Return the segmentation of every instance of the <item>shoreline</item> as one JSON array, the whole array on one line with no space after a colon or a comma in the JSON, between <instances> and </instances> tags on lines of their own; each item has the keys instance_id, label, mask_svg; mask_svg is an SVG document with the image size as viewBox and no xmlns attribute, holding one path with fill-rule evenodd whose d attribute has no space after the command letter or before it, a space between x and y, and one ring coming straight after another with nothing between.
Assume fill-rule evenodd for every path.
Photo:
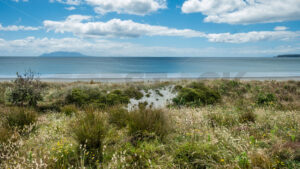
<instances>
[{"instance_id":1,"label":"shoreline","mask_svg":"<svg viewBox=\"0 0 300 169\"><path fill-rule=\"evenodd\" d=\"M233 80L250 81L254 80L255 81L268 81L272 80L279 81L287 81L291 80L296 81L300 81L300 76L292 76L290 77L189 77L177 78L179 77L173 78L164 77L160 78L150 78L144 77L146 78L121 78L123 77L117 78L39 78L41 81L46 82L88 82L92 81L97 82L120 83L137 82L157 82L172 81L193 80L222 80L220 79L229 80ZM13 80L17 78L0 78L0 82L8 82Z\"/></svg>"}]
</instances>

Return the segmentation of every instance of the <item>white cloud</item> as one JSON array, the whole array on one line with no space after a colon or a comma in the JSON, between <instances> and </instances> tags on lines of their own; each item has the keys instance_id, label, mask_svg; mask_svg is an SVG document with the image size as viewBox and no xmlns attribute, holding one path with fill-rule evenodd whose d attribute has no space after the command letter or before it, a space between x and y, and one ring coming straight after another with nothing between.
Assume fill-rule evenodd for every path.
<instances>
[{"instance_id":1,"label":"white cloud","mask_svg":"<svg viewBox=\"0 0 300 169\"><path fill-rule=\"evenodd\" d=\"M131 43L115 42L107 40L91 39L69 38L55 39L57 38L42 38L28 37L23 39L9 40L0 39L0 50L1 56L37 56L46 53L57 51L69 51L78 52L92 56L186 56L184 57L193 56L221 57L228 56L236 57L265 56L275 56L279 54L290 53L300 53L300 48L296 43L295 46L273 46L268 48L256 46L254 47L249 46L245 47L232 47L228 48L216 47L194 48L182 48L158 46L145 46ZM224 55L224 51L226 51L226 55Z\"/></svg>"},{"instance_id":2,"label":"white cloud","mask_svg":"<svg viewBox=\"0 0 300 169\"><path fill-rule=\"evenodd\" d=\"M17 2L21 1L26 2L28 2L28 0L13 0L11 1Z\"/></svg>"},{"instance_id":3,"label":"white cloud","mask_svg":"<svg viewBox=\"0 0 300 169\"><path fill-rule=\"evenodd\" d=\"M75 5L85 4L89 5L93 7L95 12L99 14L103 15L107 13L114 12L121 14L125 14L142 15L140 16L146 15L150 13L158 11L158 10L167 8L167 5L166 0L49 0L51 3L56 2L74 6Z\"/></svg>"},{"instance_id":4,"label":"white cloud","mask_svg":"<svg viewBox=\"0 0 300 169\"><path fill-rule=\"evenodd\" d=\"M11 25L4 27L0 24L0 31L35 31L40 29L40 27L23 26Z\"/></svg>"},{"instance_id":5,"label":"white cloud","mask_svg":"<svg viewBox=\"0 0 300 169\"><path fill-rule=\"evenodd\" d=\"M73 6L69 6L71 7L69 7L64 8L70 11L77 9Z\"/></svg>"},{"instance_id":6,"label":"white cloud","mask_svg":"<svg viewBox=\"0 0 300 169\"><path fill-rule=\"evenodd\" d=\"M89 16L75 15L71 15L64 21L52 21L48 20L44 21L44 25L46 29L56 31L54 32L60 33L69 32L73 33L78 36L88 36L93 37L97 36L104 37L129 37L152 36L172 36L193 37L201 37L205 35L201 32L188 29L175 29L162 26L155 26L146 24L136 23L131 20L127 20L113 19L106 22L83 22L92 18Z\"/></svg>"},{"instance_id":7,"label":"white cloud","mask_svg":"<svg viewBox=\"0 0 300 169\"><path fill-rule=\"evenodd\" d=\"M54 1L61 3L69 5L80 5L81 4L81 0L49 0L51 3L56 2Z\"/></svg>"},{"instance_id":8,"label":"white cloud","mask_svg":"<svg viewBox=\"0 0 300 169\"><path fill-rule=\"evenodd\" d=\"M298 37L300 37L300 32L282 31L262 31L256 32L258 31L251 31L253 32L241 33L232 34L228 33L211 34L207 34L207 37L210 42L214 42L233 43L238 43L255 42L260 41L275 40L279 40L286 41L294 39Z\"/></svg>"},{"instance_id":9,"label":"white cloud","mask_svg":"<svg viewBox=\"0 0 300 169\"><path fill-rule=\"evenodd\" d=\"M136 23L131 20L127 20L113 19L106 22L90 22L91 16L74 15L70 15L65 21L52 21L48 20L44 21L44 26L48 31L52 30L57 33L61 33L70 32L77 36L84 37L117 37L121 38L128 37L153 36L173 36L189 38L207 38L211 42L236 43L242 43L262 41L271 40L289 40L297 38L300 36L300 32L284 31L255 31L243 33L237 33L233 34L229 33L207 34L199 31L188 29L178 29L170 28L162 26L155 26L147 24Z\"/></svg>"},{"instance_id":10,"label":"white cloud","mask_svg":"<svg viewBox=\"0 0 300 169\"><path fill-rule=\"evenodd\" d=\"M282 26L277 26L273 29L276 31L284 31L290 29L288 27Z\"/></svg>"},{"instance_id":11,"label":"white cloud","mask_svg":"<svg viewBox=\"0 0 300 169\"><path fill-rule=\"evenodd\" d=\"M100 14L105 14L111 12L123 13L130 14L140 15L144 15L160 10L158 9L163 9L167 8L166 1L167 0L86 0L86 3L94 7L95 11L96 12Z\"/></svg>"},{"instance_id":12,"label":"white cloud","mask_svg":"<svg viewBox=\"0 0 300 169\"><path fill-rule=\"evenodd\" d=\"M235 24L245 24L264 23L279 22L295 20L300 20L300 0L186 0L182 6L182 13L191 13L200 12L208 17L203 20L206 22L224 23Z\"/></svg>"}]
</instances>

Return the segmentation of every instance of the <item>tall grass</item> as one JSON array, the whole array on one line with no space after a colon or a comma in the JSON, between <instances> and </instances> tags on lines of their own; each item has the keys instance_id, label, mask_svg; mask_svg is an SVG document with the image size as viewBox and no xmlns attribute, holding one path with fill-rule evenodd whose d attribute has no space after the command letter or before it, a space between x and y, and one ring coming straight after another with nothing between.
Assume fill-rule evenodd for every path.
<instances>
[{"instance_id":1,"label":"tall grass","mask_svg":"<svg viewBox=\"0 0 300 169\"><path fill-rule=\"evenodd\" d=\"M106 129L105 125L104 118L102 117L100 112L95 112L92 110L88 110L83 116L82 118L78 119L79 120L75 123L74 130L75 137L77 141L81 148L81 150L79 150L84 152L86 156L85 162L88 164L93 164L96 162L102 162L103 160L103 141L105 137Z\"/></svg>"},{"instance_id":2,"label":"tall grass","mask_svg":"<svg viewBox=\"0 0 300 169\"><path fill-rule=\"evenodd\" d=\"M37 120L37 114L34 110L22 108L14 107L9 110L6 115L6 122L9 127L14 128L16 127L20 129L23 129L25 126L34 124Z\"/></svg>"}]
</instances>

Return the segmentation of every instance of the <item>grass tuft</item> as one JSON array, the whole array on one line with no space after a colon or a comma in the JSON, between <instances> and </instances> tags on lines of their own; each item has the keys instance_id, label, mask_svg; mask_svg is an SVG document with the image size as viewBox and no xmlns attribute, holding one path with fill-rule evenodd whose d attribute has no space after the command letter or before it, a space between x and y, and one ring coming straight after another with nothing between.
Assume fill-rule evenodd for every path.
<instances>
[{"instance_id":1,"label":"grass tuft","mask_svg":"<svg viewBox=\"0 0 300 169\"><path fill-rule=\"evenodd\" d=\"M130 135L134 138L132 138L133 143L153 138L156 136L160 138L162 140L169 134L171 129L170 127L169 120L168 120L164 111L159 109L154 110L150 109L140 109L129 113L129 131Z\"/></svg>"}]
</instances>

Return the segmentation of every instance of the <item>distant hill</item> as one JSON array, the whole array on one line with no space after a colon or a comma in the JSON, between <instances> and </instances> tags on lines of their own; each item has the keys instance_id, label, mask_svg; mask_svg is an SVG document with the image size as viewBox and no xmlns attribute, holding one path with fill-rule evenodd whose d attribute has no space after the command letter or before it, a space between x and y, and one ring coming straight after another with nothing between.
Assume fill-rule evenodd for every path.
<instances>
[{"instance_id":1,"label":"distant hill","mask_svg":"<svg viewBox=\"0 0 300 169\"><path fill-rule=\"evenodd\" d=\"M300 54L287 54L285 55L279 55L276 57L280 58L293 57L291 58L300 57Z\"/></svg>"},{"instance_id":2,"label":"distant hill","mask_svg":"<svg viewBox=\"0 0 300 169\"><path fill-rule=\"evenodd\" d=\"M40 57L87 57L87 56L77 52L70 52L59 51L55 52L47 53L40 55Z\"/></svg>"}]
</instances>

